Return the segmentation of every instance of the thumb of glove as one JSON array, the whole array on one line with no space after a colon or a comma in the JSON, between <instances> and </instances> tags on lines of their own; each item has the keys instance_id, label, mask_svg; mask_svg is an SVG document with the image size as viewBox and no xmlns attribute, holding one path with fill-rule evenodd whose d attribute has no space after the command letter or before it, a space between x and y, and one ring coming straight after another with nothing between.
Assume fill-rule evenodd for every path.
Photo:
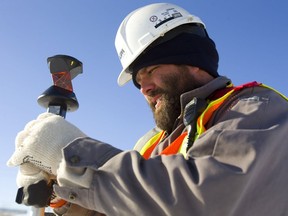
<instances>
[{"instance_id":1,"label":"thumb of glove","mask_svg":"<svg viewBox=\"0 0 288 216\"><path fill-rule=\"evenodd\" d=\"M8 166L17 166L26 163L30 163L50 174L56 175L57 168L60 162L62 157L62 153L61 149L75 139L81 137L85 137L86 135L76 127L72 124L67 121L62 117L51 113L44 113L39 115L37 119L30 122L26 125L23 131L19 132L16 137L15 144L15 151L7 163Z\"/></svg>"}]
</instances>

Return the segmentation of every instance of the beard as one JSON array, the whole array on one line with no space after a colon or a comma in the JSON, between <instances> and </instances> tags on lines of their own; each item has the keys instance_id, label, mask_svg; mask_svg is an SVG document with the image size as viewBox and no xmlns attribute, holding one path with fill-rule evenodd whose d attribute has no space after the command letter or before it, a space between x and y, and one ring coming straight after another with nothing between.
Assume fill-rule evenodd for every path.
<instances>
[{"instance_id":1,"label":"beard","mask_svg":"<svg viewBox=\"0 0 288 216\"><path fill-rule=\"evenodd\" d=\"M172 94L166 93L162 95L161 100L161 107L155 111L155 107L149 106L154 110L153 115L154 119L157 126L158 127L163 130L168 132L169 133L172 131L175 120L177 119L181 112L180 97L180 95L176 94Z\"/></svg>"},{"instance_id":2,"label":"beard","mask_svg":"<svg viewBox=\"0 0 288 216\"><path fill-rule=\"evenodd\" d=\"M169 133L171 133L173 129L176 119L180 116L181 112L181 108L180 97L183 93L194 89L204 85L195 79L189 74L188 69L184 66L178 66L179 72L170 74L163 77L163 82L166 85L162 88L159 88L150 92L151 97L161 93L161 105L156 109L154 104L148 102L149 105L153 113L153 115L156 125L161 129Z\"/></svg>"}]
</instances>

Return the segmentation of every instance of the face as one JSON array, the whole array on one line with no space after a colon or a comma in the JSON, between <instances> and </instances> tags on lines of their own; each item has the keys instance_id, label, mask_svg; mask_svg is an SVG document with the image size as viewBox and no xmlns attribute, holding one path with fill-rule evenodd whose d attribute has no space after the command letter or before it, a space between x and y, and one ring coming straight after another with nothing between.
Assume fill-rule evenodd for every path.
<instances>
[{"instance_id":1,"label":"face","mask_svg":"<svg viewBox=\"0 0 288 216\"><path fill-rule=\"evenodd\" d=\"M192 90L201 86L205 84L197 75L197 71L199 71L199 68L183 65L169 65L159 65L151 66L141 69L138 73L136 77L136 81L140 84L141 88L141 92L144 96L148 103L153 113L154 118L157 126L163 130L167 131L169 133L172 131L173 125L178 116L181 114L180 95L188 91Z\"/></svg>"}]
</instances>

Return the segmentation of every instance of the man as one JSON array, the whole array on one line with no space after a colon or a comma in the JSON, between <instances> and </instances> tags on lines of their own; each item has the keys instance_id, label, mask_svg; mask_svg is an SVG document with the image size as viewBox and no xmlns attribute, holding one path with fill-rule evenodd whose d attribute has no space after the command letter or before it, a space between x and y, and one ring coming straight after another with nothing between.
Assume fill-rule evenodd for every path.
<instances>
[{"instance_id":1,"label":"man","mask_svg":"<svg viewBox=\"0 0 288 216\"><path fill-rule=\"evenodd\" d=\"M234 87L229 79L218 74L218 54L214 43L209 37L202 21L176 5L161 3L146 6L134 11L127 16L119 27L115 41L117 50L123 69L118 79L119 86L132 79L144 96L152 110L157 125L139 140L133 151L122 151L110 145L88 137L76 127L57 115L43 113L35 120L28 123L24 130L19 133L16 139L16 150L7 164L21 167L17 180L19 186L26 186L43 179L47 180L58 179L53 191L68 203L55 209L58 214L71 215L95 215L99 212L108 215L237 215L288 215L288 190L287 186L288 178L287 158L288 102L285 96L261 84L254 82Z\"/></svg>"}]
</instances>

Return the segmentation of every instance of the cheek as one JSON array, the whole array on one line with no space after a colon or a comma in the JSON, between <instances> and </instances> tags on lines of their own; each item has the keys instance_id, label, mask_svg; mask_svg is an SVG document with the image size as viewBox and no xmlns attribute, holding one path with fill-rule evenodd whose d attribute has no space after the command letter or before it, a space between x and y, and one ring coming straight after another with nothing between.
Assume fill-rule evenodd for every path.
<instances>
[{"instance_id":1,"label":"cheek","mask_svg":"<svg viewBox=\"0 0 288 216\"><path fill-rule=\"evenodd\" d=\"M154 86L155 84L156 88L163 88L161 87L165 86L165 75L155 75L153 78Z\"/></svg>"},{"instance_id":2,"label":"cheek","mask_svg":"<svg viewBox=\"0 0 288 216\"><path fill-rule=\"evenodd\" d=\"M170 93L177 92L178 92L180 88L181 90L182 84L182 83L179 76L178 76L174 74L171 74L168 76L163 77L161 84L162 85L161 88L165 91Z\"/></svg>"}]
</instances>

